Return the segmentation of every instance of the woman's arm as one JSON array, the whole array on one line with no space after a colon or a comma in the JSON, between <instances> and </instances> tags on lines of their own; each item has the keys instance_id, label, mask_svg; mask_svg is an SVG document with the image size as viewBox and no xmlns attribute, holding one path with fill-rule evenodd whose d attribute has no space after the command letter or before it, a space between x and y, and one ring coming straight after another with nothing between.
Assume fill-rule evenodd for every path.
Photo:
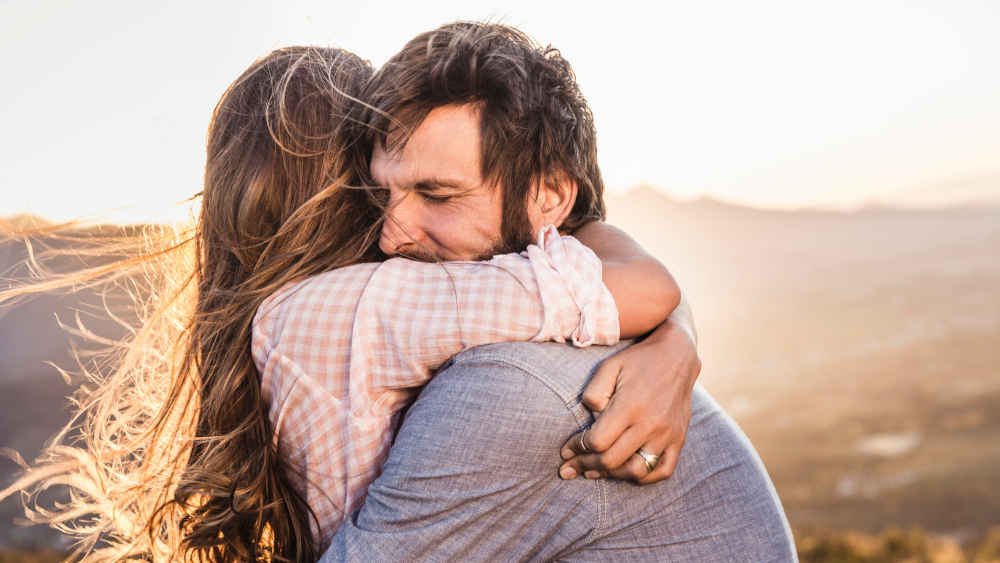
<instances>
[{"instance_id":1,"label":"woman's arm","mask_svg":"<svg viewBox=\"0 0 1000 563\"><path fill-rule=\"evenodd\" d=\"M658 324L649 337L604 362L584 390L583 401L599 417L586 434L571 437L564 446L562 456L567 460L560 469L560 475L567 479L577 475L604 476L633 480L643 484L662 480L672 473L683 445L690 416L691 392L702 365L697 355L695 330L690 308L667 272L668 284L664 285L663 268L619 230L604 224L590 223L576 232L605 262L605 282L615 296L627 295L626 302L619 301L623 336L628 336L635 322ZM664 323L657 322L653 317L664 313L655 307L643 308L643 300L656 300L660 294L666 295L671 308ZM651 472L635 452L641 447L645 452L662 457ZM626 437L625 429L644 428L630 433Z\"/></svg>"},{"instance_id":2,"label":"woman's arm","mask_svg":"<svg viewBox=\"0 0 1000 563\"><path fill-rule=\"evenodd\" d=\"M486 262L421 263L399 258L382 263L368 281L352 317L354 337L350 362L352 371L374 388L399 388L423 385L440 365L453 355L469 347L505 341L572 341L575 345L614 344L619 340L619 317L614 298L601 281L603 265L593 252L573 237L562 237L551 227L523 253L499 255ZM367 356L377 364L366 365L358 360Z\"/></svg>"},{"instance_id":3,"label":"woman's arm","mask_svg":"<svg viewBox=\"0 0 1000 563\"><path fill-rule=\"evenodd\" d=\"M648 333L663 323L681 301L681 292L673 277L664 265L644 251L634 240L621 230L605 223L595 221L585 225L573 233L574 237L593 250L603 263L603 280L614 298L619 312L620 333L622 338L633 338Z\"/></svg>"}]
</instances>

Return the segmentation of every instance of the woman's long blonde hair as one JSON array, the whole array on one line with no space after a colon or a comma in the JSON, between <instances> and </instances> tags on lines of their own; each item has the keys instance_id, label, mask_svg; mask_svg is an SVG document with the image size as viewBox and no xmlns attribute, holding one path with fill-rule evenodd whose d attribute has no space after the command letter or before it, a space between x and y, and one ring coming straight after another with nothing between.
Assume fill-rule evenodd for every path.
<instances>
[{"instance_id":1,"label":"woman's long blonde hair","mask_svg":"<svg viewBox=\"0 0 1000 563\"><path fill-rule=\"evenodd\" d=\"M0 292L0 304L43 291L119 283L144 285L134 293L141 321L125 342L114 343L120 354L109 374L88 373L89 383L77 392L77 427L68 426L14 485L0 492L0 496L69 484L71 501L58 507L28 509L29 518L51 524L81 540L76 555L95 560L316 560L318 555L311 529L313 517L289 469L279 457L250 349L253 316L263 300L283 285L341 266L372 259L381 213L366 191L347 188L357 183L358 151L346 126L359 103L356 97L373 71L368 63L348 52L333 48L294 47L277 50L257 61L229 87L214 110L207 138L207 159L200 215L191 229L147 228L115 242L77 239L94 253L120 257L109 264L67 274L46 273L41 260L30 259L41 278ZM9 236L21 236L31 249L32 233L5 225Z\"/></svg>"}]
</instances>

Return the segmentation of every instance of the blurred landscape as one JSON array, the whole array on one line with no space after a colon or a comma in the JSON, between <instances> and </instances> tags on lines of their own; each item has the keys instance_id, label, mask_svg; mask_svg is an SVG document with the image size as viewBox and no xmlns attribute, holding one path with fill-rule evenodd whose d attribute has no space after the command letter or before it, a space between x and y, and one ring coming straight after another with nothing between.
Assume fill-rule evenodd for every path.
<instances>
[{"instance_id":1,"label":"blurred landscape","mask_svg":"<svg viewBox=\"0 0 1000 563\"><path fill-rule=\"evenodd\" d=\"M911 207L872 205L852 211L766 210L739 206L711 199L677 200L647 186L609 197L609 222L624 228L669 267L692 305L699 331L703 369L700 380L747 432L771 473L797 537L803 561L925 561L1000 560L1000 334L1000 182L978 179L974 183L915 190ZM72 389L46 361L71 370L70 337L56 321L73 324L76 310L87 326L103 336L117 337L122 330L106 319L101 295L87 291L71 295L47 295L0 311L0 447L11 447L30 459L68 417L66 396ZM0 503L0 550L65 547L50 530L10 524L21 512L16 498ZM0 244L0 271L6 279L23 277L24 244L9 240ZM935 199L945 189L966 190L962 205L941 208ZM11 481L18 466L0 458L0 489ZM121 297L111 296L107 306L123 314ZM77 267L69 256L60 267Z\"/></svg>"}]
</instances>

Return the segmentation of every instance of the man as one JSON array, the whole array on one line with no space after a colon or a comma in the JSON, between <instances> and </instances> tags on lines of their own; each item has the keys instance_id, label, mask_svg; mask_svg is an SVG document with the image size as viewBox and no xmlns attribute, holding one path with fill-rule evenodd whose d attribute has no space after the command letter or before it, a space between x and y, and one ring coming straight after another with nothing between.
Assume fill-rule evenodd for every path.
<instances>
[{"instance_id":1,"label":"man","mask_svg":"<svg viewBox=\"0 0 1000 563\"><path fill-rule=\"evenodd\" d=\"M403 423L382 474L370 488L364 507L345 521L324 559L414 560L425 559L551 559L671 561L784 561L796 559L788 525L766 471L744 435L695 382L699 368L689 310L681 306L661 328L633 347L577 350L557 344L499 344L470 350L454 357L425 389ZM363 120L373 133L359 151L371 149L372 180L389 189L388 214L379 247L386 253L447 260L471 259L523 248L543 224L554 223L563 231L583 233L592 221L604 219L603 185L597 163L593 121L568 64L552 49L541 49L516 29L494 24L458 23L416 37L378 72L365 99L374 107ZM654 347L662 352L660 365L621 371L621 358Z\"/></svg>"}]
</instances>

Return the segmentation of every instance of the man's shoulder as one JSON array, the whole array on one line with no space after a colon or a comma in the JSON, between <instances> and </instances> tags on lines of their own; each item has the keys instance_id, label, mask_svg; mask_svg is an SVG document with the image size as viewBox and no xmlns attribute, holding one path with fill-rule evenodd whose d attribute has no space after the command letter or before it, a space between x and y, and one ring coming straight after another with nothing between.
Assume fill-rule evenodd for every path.
<instances>
[{"instance_id":1,"label":"man's shoulder","mask_svg":"<svg viewBox=\"0 0 1000 563\"><path fill-rule=\"evenodd\" d=\"M552 342L506 342L475 347L464 351L453 357L445 367L451 373L460 372L467 368L487 365L493 370L513 370L520 371L563 394L575 396L579 394L580 390L603 360L615 354L629 345L631 341L625 341L613 346L592 346L580 348L567 344Z\"/></svg>"},{"instance_id":2,"label":"man's shoulder","mask_svg":"<svg viewBox=\"0 0 1000 563\"><path fill-rule=\"evenodd\" d=\"M614 346L599 346L575 347L568 343L546 342L506 342L473 347L458 354L449 362L453 365L490 363L495 364L506 364L529 372L544 371L552 369L589 369L628 346L632 341L623 341Z\"/></svg>"}]
</instances>

